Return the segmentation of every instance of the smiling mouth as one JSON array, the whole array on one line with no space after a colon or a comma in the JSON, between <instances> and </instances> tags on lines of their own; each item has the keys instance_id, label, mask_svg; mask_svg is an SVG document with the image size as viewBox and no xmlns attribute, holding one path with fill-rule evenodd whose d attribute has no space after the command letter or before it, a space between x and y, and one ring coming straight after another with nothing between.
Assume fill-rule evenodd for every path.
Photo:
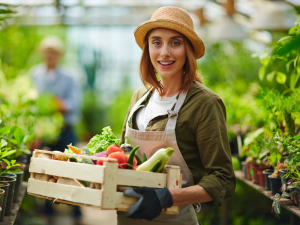
<instances>
[{"instance_id":1,"label":"smiling mouth","mask_svg":"<svg viewBox=\"0 0 300 225\"><path fill-rule=\"evenodd\" d=\"M158 61L158 63L164 66L170 65L175 63L175 61L164 62L162 61Z\"/></svg>"}]
</instances>

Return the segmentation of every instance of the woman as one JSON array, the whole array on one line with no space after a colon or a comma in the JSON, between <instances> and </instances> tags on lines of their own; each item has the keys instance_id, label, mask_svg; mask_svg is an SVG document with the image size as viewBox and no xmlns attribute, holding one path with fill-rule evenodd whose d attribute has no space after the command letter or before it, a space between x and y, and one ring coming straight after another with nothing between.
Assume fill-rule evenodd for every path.
<instances>
[{"instance_id":1,"label":"woman","mask_svg":"<svg viewBox=\"0 0 300 225\"><path fill-rule=\"evenodd\" d=\"M137 44L143 49L140 65L141 79L146 86L134 92L123 129L122 143L126 137L134 145L140 145L139 154L146 153L147 159L162 147L171 147L175 150L168 164L180 166L183 176L182 189L177 190L143 188L136 188L125 191L125 195L135 197L140 200L126 212L118 214L118 225L152 224L197 225L198 221L192 204L203 203L216 206L220 205L223 200L232 196L235 188L235 178L231 162L231 157L226 128L226 112L224 104L220 97L202 84L202 81L197 72L196 59L203 57L205 48L203 42L194 31L192 19L185 10L175 7L162 7L155 12L150 21L145 22L137 27L134 33ZM180 213L176 215L161 214L162 208L173 206L180 206ZM158 82L157 73L161 78Z\"/></svg>"}]
</instances>

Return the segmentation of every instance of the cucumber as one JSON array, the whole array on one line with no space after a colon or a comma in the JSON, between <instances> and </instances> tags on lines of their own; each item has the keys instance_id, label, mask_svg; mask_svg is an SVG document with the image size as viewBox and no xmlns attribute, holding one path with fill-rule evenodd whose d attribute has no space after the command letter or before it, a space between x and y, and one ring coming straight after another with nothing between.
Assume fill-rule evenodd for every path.
<instances>
[{"instance_id":1,"label":"cucumber","mask_svg":"<svg viewBox=\"0 0 300 225\"><path fill-rule=\"evenodd\" d=\"M149 171L152 172L157 172L158 168L161 166L162 162L162 160L158 160L154 165Z\"/></svg>"}]
</instances>

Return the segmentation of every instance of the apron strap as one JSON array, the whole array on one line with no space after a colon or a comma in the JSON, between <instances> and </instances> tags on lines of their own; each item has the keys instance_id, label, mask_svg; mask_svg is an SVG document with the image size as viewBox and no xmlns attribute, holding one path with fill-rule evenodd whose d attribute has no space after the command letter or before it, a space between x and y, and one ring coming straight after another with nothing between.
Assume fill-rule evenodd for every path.
<instances>
[{"instance_id":1,"label":"apron strap","mask_svg":"<svg viewBox=\"0 0 300 225\"><path fill-rule=\"evenodd\" d=\"M175 106L174 110L167 110L168 114L168 121L166 125L165 131L175 131L175 129L179 112L185 100L187 93L188 92L181 92L179 95L179 97Z\"/></svg>"},{"instance_id":2,"label":"apron strap","mask_svg":"<svg viewBox=\"0 0 300 225\"><path fill-rule=\"evenodd\" d=\"M152 90L154 88L152 88L147 92L145 93L147 94L143 94L145 95L141 97L135 104L131 110L131 111L128 118L126 125L127 128L129 124L129 122L133 114L137 109L140 105L147 97Z\"/></svg>"}]
</instances>

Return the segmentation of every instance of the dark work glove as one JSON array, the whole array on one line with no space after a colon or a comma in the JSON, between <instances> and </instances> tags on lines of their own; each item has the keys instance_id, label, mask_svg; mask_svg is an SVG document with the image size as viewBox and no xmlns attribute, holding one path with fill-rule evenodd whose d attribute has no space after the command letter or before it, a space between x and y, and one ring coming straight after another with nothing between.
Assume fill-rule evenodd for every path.
<instances>
[{"instance_id":1,"label":"dark work glove","mask_svg":"<svg viewBox=\"0 0 300 225\"><path fill-rule=\"evenodd\" d=\"M144 219L150 221L160 215L163 208L171 207L173 204L173 199L171 194L167 187L160 189L156 189L144 187L139 188L131 188L124 191L124 195L128 197L133 197L139 200L134 204L125 212L118 212L118 215L124 217L135 219Z\"/></svg>"}]
</instances>

